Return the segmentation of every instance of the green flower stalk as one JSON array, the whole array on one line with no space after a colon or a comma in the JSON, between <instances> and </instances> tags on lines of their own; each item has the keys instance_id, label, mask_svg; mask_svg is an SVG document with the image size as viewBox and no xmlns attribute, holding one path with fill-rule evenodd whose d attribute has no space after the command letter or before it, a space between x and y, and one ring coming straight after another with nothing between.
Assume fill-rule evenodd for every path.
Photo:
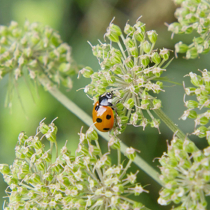
<instances>
[{"instance_id":1,"label":"green flower stalk","mask_svg":"<svg viewBox=\"0 0 210 210\"><path fill-rule=\"evenodd\" d=\"M17 81L20 77L24 76L24 70L28 70L27 71L29 75L32 80L37 80L38 77L42 75L46 75L51 81L54 84L60 85L61 84L71 90L72 84L71 76L76 74L76 69L73 63L71 56L71 50L70 46L62 41L59 34L54 30L48 26L44 26L38 23L29 23L29 21L26 21L23 27L19 27L17 22L12 21L9 26L0 25L0 80L8 74L9 75L8 102L6 103L11 103L12 91L17 85Z\"/></svg>"},{"instance_id":2,"label":"green flower stalk","mask_svg":"<svg viewBox=\"0 0 210 210\"><path fill-rule=\"evenodd\" d=\"M175 12L175 17L177 18L178 22L170 23L172 24L168 25L168 30L172 32L172 38L174 34L189 34L195 31L197 33L197 37L194 37L191 44L188 45L180 41L175 46L175 52L178 53L185 53L187 59L193 59L197 58L200 54L204 54L208 52L209 52L210 47L209 49L210 40L209 36L210 24L210 1L208 0L174 0L175 3L181 6L182 7L177 8Z\"/></svg>"},{"instance_id":3,"label":"green flower stalk","mask_svg":"<svg viewBox=\"0 0 210 210\"><path fill-rule=\"evenodd\" d=\"M168 149L167 153L163 154L159 161L161 165L160 169L161 171L160 179L163 181L164 185L160 192L160 196L157 202L162 205L167 205L172 202L178 205L172 210L206 210L207 202L205 196L210 196L210 168L209 164L210 158L210 147L205 148L203 151L197 149L196 145L191 141L186 139L183 141L174 135L170 145L168 145Z\"/></svg>"},{"instance_id":4,"label":"green flower stalk","mask_svg":"<svg viewBox=\"0 0 210 210\"><path fill-rule=\"evenodd\" d=\"M147 192L137 181L138 170L136 173L128 172L127 171L136 155L136 150L132 148L127 148L126 153L128 160L121 163L121 159L118 152L118 165L112 165L110 155L112 147L120 153L120 141L118 138L112 139L108 146L108 152L103 154L100 148L96 131L90 127L86 133L82 133L82 128L79 134L80 138L78 148L73 156L67 147L67 143L60 149L60 154L53 158L52 150L54 143L57 151L56 136L57 128L53 122L48 125L41 121L35 136L28 137L23 131L19 134L17 145L15 149L16 157L13 164L10 166L6 164L0 164L0 171L3 175L5 182L9 185L6 191L9 201L5 203L4 210L37 209L43 209L83 210L90 209L94 210L101 209L114 210L118 209L127 210L146 210L147 208L141 203L127 197L131 195L138 196L143 192ZM50 149L46 151L43 142L46 138L50 143Z\"/></svg>"},{"instance_id":5,"label":"green flower stalk","mask_svg":"<svg viewBox=\"0 0 210 210\"><path fill-rule=\"evenodd\" d=\"M198 70L201 72L202 76L198 75L195 73L191 72L187 75L185 75L190 77L190 81L192 85L191 87L185 87L185 84L184 86L185 92L184 99L184 103L187 108L187 109L181 117L182 120L186 120L187 118L194 119L195 124L195 128L193 134L196 135L201 138L206 137L207 140L210 145L210 128L208 125L208 123L210 119L210 109L209 111L210 105L210 72L206 69L202 70L204 71ZM186 100L186 96L195 96L197 100Z\"/></svg>"},{"instance_id":6,"label":"green flower stalk","mask_svg":"<svg viewBox=\"0 0 210 210\"><path fill-rule=\"evenodd\" d=\"M165 70L166 66L170 63L169 58L170 51L166 48L159 50L154 48L157 39L157 35L156 31L145 31L145 24L138 20L132 27L130 24L126 23L124 30L124 35L120 28L111 22L104 37L109 39L110 43L100 43L95 46L91 45L93 54L98 60L101 69L95 73L91 67L86 67L79 71L85 78L91 78L91 83L86 86L84 90L94 101L98 100L99 95L103 94L106 92L113 92L114 98L112 102L117 112L117 128L119 132L123 131L127 123L136 126L141 126L144 128L149 124L153 127L159 128L159 120L155 119L150 110L160 109L161 105L161 101L152 95L164 91L162 82L157 80Z\"/></svg>"}]
</instances>

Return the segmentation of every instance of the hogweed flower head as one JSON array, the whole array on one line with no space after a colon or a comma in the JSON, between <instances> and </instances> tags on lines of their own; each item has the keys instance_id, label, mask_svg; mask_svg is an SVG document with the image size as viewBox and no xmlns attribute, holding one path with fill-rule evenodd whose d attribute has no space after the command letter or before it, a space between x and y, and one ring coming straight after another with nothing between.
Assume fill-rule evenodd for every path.
<instances>
[{"instance_id":1,"label":"hogweed flower head","mask_svg":"<svg viewBox=\"0 0 210 210\"><path fill-rule=\"evenodd\" d=\"M127 123L136 126L141 126L144 128L150 123L152 127L158 128L160 122L151 115L151 109L159 109L161 106L161 101L153 96L151 94L157 94L161 91L164 91L162 82L157 80L165 70L166 66L170 63L169 58L170 51L166 48L159 50L154 48L157 39L157 35L156 31L146 31L145 24L138 19L133 26L127 23L126 24L124 30L124 35L119 27L111 22L104 36L104 38L109 40L109 43L104 43L100 42L95 46L91 45L93 54L98 60L101 69L95 73L91 67L86 67L79 71L85 78L91 78L91 83L84 88L84 91L96 101L100 95L106 92L112 92L114 96L113 103L116 108L118 119L118 126L122 132Z\"/></svg>"},{"instance_id":2,"label":"hogweed flower head","mask_svg":"<svg viewBox=\"0 0 210 210\"><path fill-rule=\"evenodd\" d=\"M193 31L197 32L197 37L194 37L191 44L188 45L181 42L181 41L176 44L175 47L175 52L178 53L186 53L186 58L189 59L193 59L198 58L199 54L203 54L209 52L210 48L209 47L210 41L209 37L210 23L210 1L208 0L175 0L173 1L177 4L181 6L180 7L176 9L175 13L176 19L177 17L178 22L171 23L168 27L169 32L170 31L174 34L189 34L193 32Z\"/></svg>"},{"instance_id":3,"label":"hogweed flower head","mask_svg":"<svg viewBox=\"0 0 210 210\"><path fill-rule=\"evenodd\" d=\"M207 140L210 145L210 129L208 125L208 123L210 119L210 109L209 111L210 105L210 72L206 69L202 70L204 71L199 70L201 73L201 75L197 75L196 73L191 72L187 75L185 75L190 77L190 81L192 85L191 87L184 87L185 91L184 101L184 105L188 108L187 109L181 117L181 119L186 120L187 118L194 119L195 125L193 134L196 135L201 138L206 137ZM196 100L186 100L188 96L192 96L196 97Z\"/></svg>"},{"instance_id":4,"label":"hogweed flower head","mask_svg":"<svg viewBox=\"0 0 210 210\"><path fill-rule=\"evenodd\" d=\"M161 171L160 179L163 181L164 185L160 192L160 196L157 202L162 205L167 205L172 202L178 205L180 205L173 210L196 210L200 209L205 210L207 206L207 202L205 196L210 196L210 167L209 163L210 159L210 147L205 148L203 151L199 150L192 141L185 139L184 141L178 138L174 135L170 145L168 145L168 149L167 153L163 154L159 161L161 165L160 169Z\"/></svg>"},{"instance_id":5,"label":"hogweed flower head","mask_svg":"<svg viewBox=\"0 0 210 210\"><path fill-rule=\"evenodd\" d=\"M25 69L27 73L32 80L36 80L38 76L45 75L51 80L52 84L63 85L69 89L72 87L72 83L71 76L75 74L77 70L73 62L71 55L71 47L67 43L63 43L59 34L54 30L48 26L44 26L38 23L29 23L29 21L26 21L23 27L18 26L17 22L12 21L9 26L0 25L0 79L2 79L5 75L9 74L9 78L10 86L15 86L18 79L24 75ZM7 92L10 92L12 88Z\"/></svg>"},{"instance_id":6,"label":"hogweed flower head","mask_svg":"<svg viewBox=\"0 0 210 210\"><path fill-rule=\"evenodd\" d=\"M3 175L4 180L9 186L6 191L9 201L5 203L5 209L9 210L30 209L62 209L66 210L71 209L79 210L86 209L111 209L144 210L145 208L142 203L126 198L129 195L139 196L142 192L147 192L137 181L138 170L136 173L126 172L132 162L135 151L131 152L132 148L129 148L128 157L130 161L121 163L119 158L117 165L112 164L110 154L112 148L120 150L120 147L115 148L116 142L120 143L118 138L114 138L115 144L109 144L109 151L103 154L100 148L96 131L91 128L85 133L79 132L80 139L78 147L74 156L69 150L66 143L61 149L59 155L53 158L52 147L56 141L57 128L53 121L48 125L41 121L35 136L28 137L23 131L19 135L17 145L15 149L16 157L13 164L10 166L6 164L0 164L0 171ZM51 145L49 150L45 151L45 146L42 142L44 138L48 140Z\"/></svg>"}]
</instances>

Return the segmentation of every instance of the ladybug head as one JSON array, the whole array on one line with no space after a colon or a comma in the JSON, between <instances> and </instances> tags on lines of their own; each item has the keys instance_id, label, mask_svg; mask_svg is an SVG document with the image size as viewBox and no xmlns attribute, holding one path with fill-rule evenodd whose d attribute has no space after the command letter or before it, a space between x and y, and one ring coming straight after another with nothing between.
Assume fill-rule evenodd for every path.
<instances>
[{"instance_id":1,"label":"ladybug head","mask_svg":"<svg viewBox=\"0 0 210 210\"><path fill-rule=\"evenodd\" d=\"M112 106L112 105L109 99L112 99L113 97L113 92L107 92L109 93L105 93L100 96L99 97L99 105L106 106Z\"/></svg>"},{"instance_id":2,"label":"ladybug head","mask_svg":"<svg viewBox=\"0 0 210 210\"><path fill-rule=\"evenodd\" d=\"M113 92L109 92L105 94L105 96L108 100L109 99L113 98Z\"/></svg>"}]
</instances>

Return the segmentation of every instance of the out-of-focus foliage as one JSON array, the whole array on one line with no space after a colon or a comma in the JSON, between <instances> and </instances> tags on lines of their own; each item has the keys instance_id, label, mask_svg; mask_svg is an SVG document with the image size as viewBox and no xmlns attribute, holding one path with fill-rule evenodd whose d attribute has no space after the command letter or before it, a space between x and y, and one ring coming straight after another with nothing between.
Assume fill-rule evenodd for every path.
<instances>
[{"instance_id":1,"label":"out-of-focus foliage","mask_svg":"<svg viewBox=\"0 0 210 210\"><path fill-rule=\"evenodd\" d=\"M31 24L29 21L25 21L24 26L18 26L18 23L12 20L9 26L0 25L0 30L0 80L8 74L9 80L8 82L7 99L5 104L11 105L12 98L14 86L18 87L18 79L24 75L24 70L26 70L30 78L35 81L38 78L44 75L50 79L52 84L48 86L56 84L59 85L61 84L70 90L72 87L72 82L71 77L77 73L76 66L74 68L73 63L71 56L71 49L69 45L61 40L59 33L58 33L48 26L44 26L40 23L35 22Z\"/></svg>"},{"instance_id":2,"label":"out-of-focus foliage","mask_svg":"<svg viewBox=\"0 0 210 210\"><path fill-rule=\"evenodd\" d=\"M99 70L98 60L92 56L91 48L86 41L88 40L94 45L98 43L97 39L103 40L103 35L112 18L115 16L115 23L123 28L128 19L131 24L134 24L136 19L142 15L141 21L145 23L148 30L156 30L158 34L157 48L166 48L173 49L174 45L180 38L175 37L171 42L171 34L164 25L164 22L170 23L175 21L174 16L175 7L172 1L164 0L135 0L131 1L127 0L71 0L53 0L49 1L45 0L28 0L18 1L12 0L8 1L4 0L0 2L0 25L9 25L10 21L14 20L22 24L27 20L31 22L39 21L50 26L61 33L61 38L72 47L72 55L76 62L85 66L91 66L94 71ZM25 112L21 107L16 90L14 92L12 113L10 114L10 110L4 108L4 99L0 101L0 163L12 164L15 155L14 150L16 143L18 134L24 129L29 135L35 135L34 130L39 121L45 117L48 119L53 119L58 116L56 123L59 129L58 134L59 138L58 147L61 148L66 139L78 139L77 133L84 124L51 96L41 88L38 88L38 93L36 93L34 87L30 87L32 94L23 83L23 78L18 87ZM134 128L130 125L121 138L127 145L132 146L141 151L141 156L150 163L156 157L160 157L166 149L165 139L171 139L171 132L167 133L165 125L160 124L161 135L157 135L158 131L154 129L147 128L143 133L141 128ZM183 98L184 90L182 86L175 86L170 83L163 83L166 92L158 94L162 101L162 105L164 110L169 117L182 128L184 132L191 132L189 126L193 127L193 123L189 121L183 122L178 120L184 111ZM165 75L177 82L182 83L183 76L192 71L207 68L209 61L207 56L203 55L199 60L193 60L189 61L178 59L173 61ZM82 90L76 91L87 84L88 80L73 77L73 89L66 94L87 113L91 115L92 107L92 103ZM144 172L140 171L139 176L139 181L144 185L151 183L147 188L151 193L142 195L142 201L148 208L159 210L165 209L157 204L159 185L152 181ZM5 98L7 87L7 77L0 82L0 95L1 99ZM6 185L1 177L0 188L1 190L0 195L1 206L5 193ZM72 141L67 143L73 152L76 148L77 142ZM106 143L102 141L102 148ZM186 39L184 35L182 38Z\"/></svg>"},{"instance_id":3,"label":"out-of-focus foliage","mask_svg":"<svg viewBox=\"0 0 210 210\"><path fill-rule=\"evenodd\" d=\"M195 36L190 44L186 43L178 42L175 46L176 53L186 53L186 58L189 59L193 59L197 58L200 54L205 54L209 52L209 44L210 40L209 38L210 20L209 22L210 16L210 1L208 0L203 1L201 0L174 0L174 2L180 6L180 7L176 9L175 13L176 19L177 17L177 22L172 23L168 26L168 30L170 31L174 34L191 34L192 32L196 32Z\"/></svg>"}]
</instances>

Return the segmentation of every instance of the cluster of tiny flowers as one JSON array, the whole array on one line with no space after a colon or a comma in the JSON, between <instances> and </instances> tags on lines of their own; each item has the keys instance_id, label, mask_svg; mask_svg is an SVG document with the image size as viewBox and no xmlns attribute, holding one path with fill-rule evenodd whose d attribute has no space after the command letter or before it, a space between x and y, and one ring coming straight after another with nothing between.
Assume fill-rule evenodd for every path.
<instances>
[{"instance_id":1,"label":"cluster of tiny flowers","mask_svg":"<svg viewBox=\"0 0 210 210\"><path fill-rule=\"evenodd\" d=\"M190 81L193 86L191 87L184 87L185 90L184 103L187 108L187 109L181 117L182 120L186 120L188 118L194 119L195 123L195 126L193 134L196 135L201 138L206 137L207 140L210 145L210 128L208 125L208 123L210 119L210 109L209 111L210 105L210 71L209 73L207 69L202 70L204 71L198 70L201 72L202 76L196 74L196 73L191 72L186 76L189 76L191 80ZM196 97L197 100L189 100L185 101L186 94L188 96L192 96Z\"/></svg>"},{"instance_id":2,"label":"cluster of tiny flowers","mask_svg":"<svg viewBox=\"0 0 210 210\"><path fill-rule=\"evenodd\" d=\"M70 76L76 74L76 68L72 65L71 50L70 46L62 41L59 34L51 28L47 26L42 26L41 24L35 23L30 24L27 20L23 27L19 27L17 22L12 21L8 27L1 25L0 28L0 64L1 62L0 71L0 80L7 74L9 74L10 82L12 86L24 73L24 69L27 69L29 75L31 79L35 80L39 76L43 74L47 75L53 83L61 84L68 88L72 88L72 82Z\"/></svg>"},{"instance_id":3,"label":"cluster of tiny flowers","mask_svg":"<svg viewBox=\"0 0 210 210\"><path fill-rule=\"evenodd\" d=\"M199 54L203 54L209 52L210 48L209 46L210 44L209 32L210 28L210 1L208 0L174 0L174 2L180 5L181 5L181 7L176 9L175 14L176 17L178 21L173 23L168 26L168 30L170 31L174 34L189 34L195 31L197 32L198 36L193 38L193 39L192 43L188 45L181 42L182 41L178 42L175 46L175 49L176 53L186 53L186 58L189 59L195 59Z\"/></svg>"},{"instance_id":4,"label":"cluster of tiny flowers","mask_svg":"<svg viewBox=\"0 0 210 210\"><path fill-rule=\"evenodd\" d=\"M119 139L112 139L109 143L109 152L102 154L98 141L98 137L96 131L91 128L85 133L79 132L80 141L75 155L72 155L65 144L61 149L59 155L53 158L52 151L54 143L56 145L56 138L57 128L52 121L48 126L42 121L38 128L35 136L28 137L22 131L18 138L18 143L15 149L16 157L13 164L10 166L6 164L0 164L0 171L3 175L5 182L9 185L6 191L9 201L5 203L4 209L7 210L34 210L43 209L83 210L90 209L95 210L99 209L122 210L141 210L146 209L142 203L134 201L125 196L132 195L138 196L143 192L147 192L137 181L138 170L135 174L126 172L135 157L136 153L135 149L131 148L127 148L126 155L129 159L126 165L124 160L122 165L118 158L118 165L111 165L110 148L120 149L120 143ZM45 146L42 141L45 139L50 140L50 149L45 152Z\"/></svg>"},{"instance_id":5,"label":"cluster of tiny flowers","mask_svg":"<svg viewBox=\"0 0 210 210\"><path fill-rule=\"evenodd\" d=\"M191 141L186 139L183 141L174 136L171 142L171 145L168 145L168 149L167 153L163 154L159 161L161 165L160 169L161 173L160 178L164 185L160 192L160 196L157 202L162 205L167 205L171 203L171 202L175 203L177 207L172 210L207 210L207 202L205 196L210 196L210 147L205 148L203 151L197 149L196 145Z\"/></svg>"},{"instance_id":6,"label":"cluster of tiny flowers","mask_svg":"<svg viewBox=\"0 0 210 210\"><path fill-rule=\"evenodd\" d=\"M154 48L157 38L157 33L153 30L145 32L145 24L138 20L133 26L127 23L124 28L124 34L118 26L112 23L111 22L104 37L109 39L110 44L104 43L100 43L95 46L91 46L92 48L93 55L97 57L101 69L95 73L91 67L86 67L79 71L85 78L91 78L91 83L86 86L84 90L89 96L93 97L94 101L98 100L99 95L103 94L106 92L112 92L114 96L113 104L116 106L118 117L118 124L121 130L122 131L127 123L137 126L143 126L144 129L149 124L153 127L159 128L159 120L155 119L151 112L154 109L160 109L161 105L161 101L150 94L157 94L161 91L164 91L162 82L157 80L166 69L165 69L170 62L169 59L169 50L164 48L160 50Z\"/></svg>"}]
</instances>

